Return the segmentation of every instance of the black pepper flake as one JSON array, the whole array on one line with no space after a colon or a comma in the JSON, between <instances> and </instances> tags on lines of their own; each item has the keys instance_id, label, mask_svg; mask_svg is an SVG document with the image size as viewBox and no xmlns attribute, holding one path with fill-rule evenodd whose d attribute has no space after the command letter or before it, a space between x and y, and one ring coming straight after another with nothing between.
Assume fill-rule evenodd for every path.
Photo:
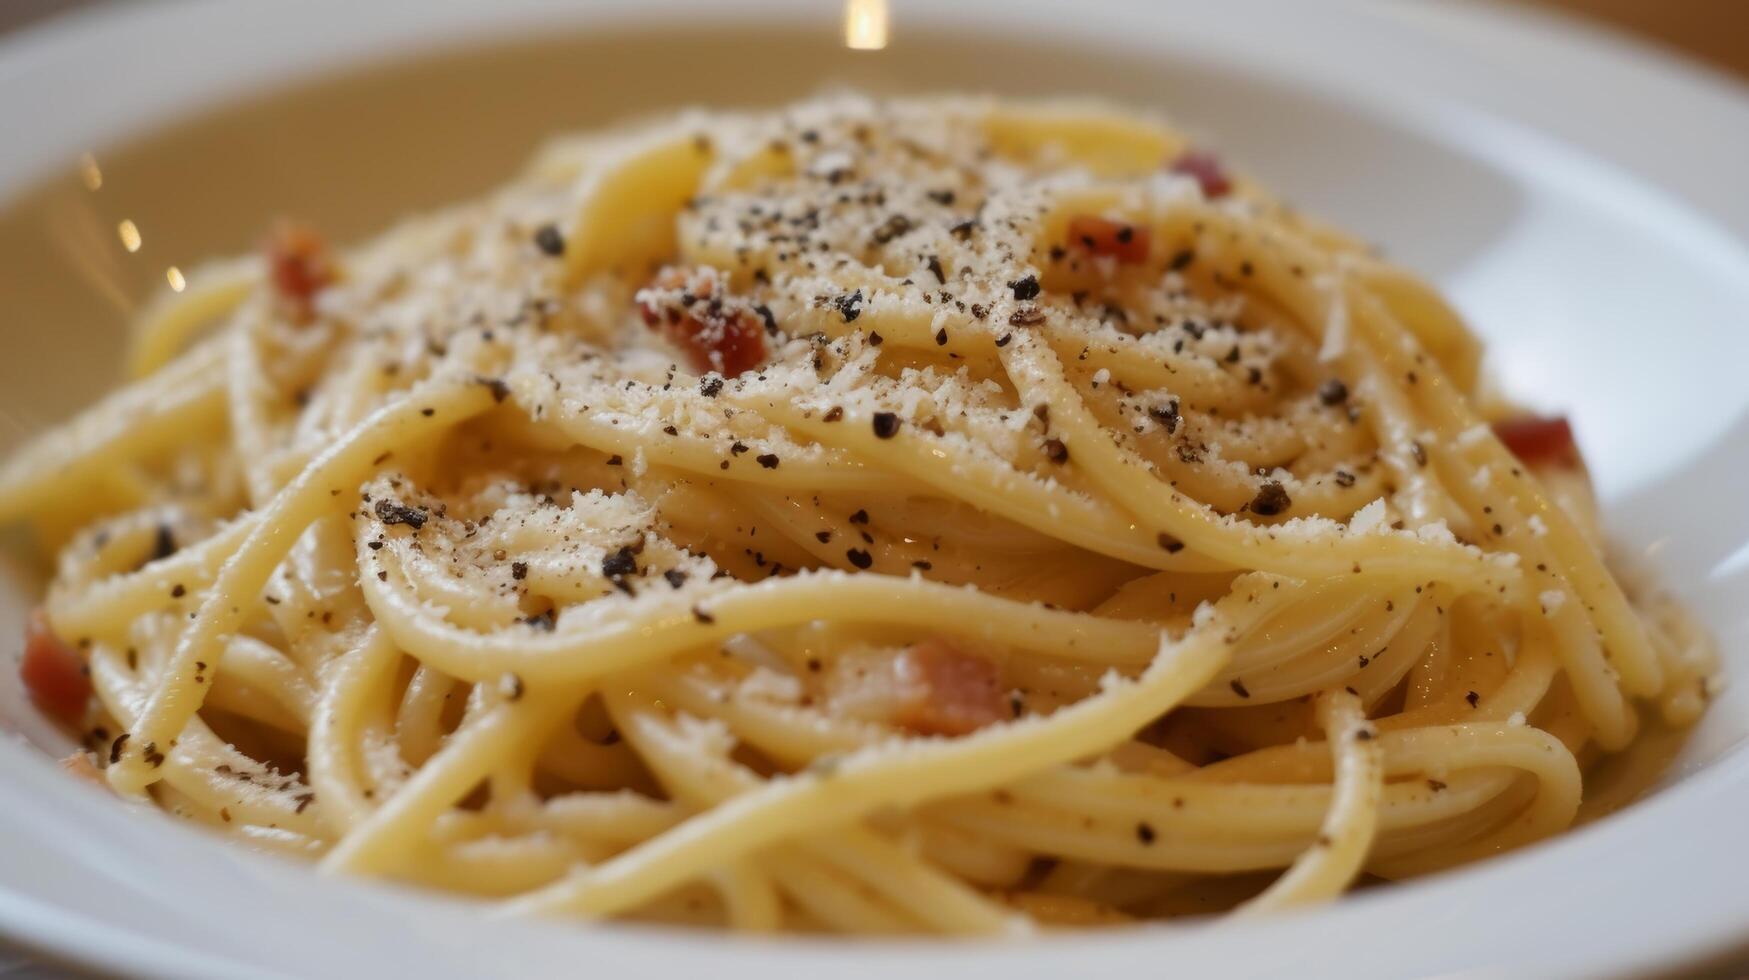
<instances>
[{"instance_id":1,"label":"black pepper flake","mask_svg":"<svg viewBox=\"0 0 1749 980\"><path fill-rule=\"evenodd\" d=\"M680 589L687 579L687 573L680 569L669 569L663 572L664 579L675 589Z\"/></svg>"},{"instance_id":2,"label":"black pepper flake","mask_svg":"<svg viewBox=\"0 0 1749 980\"><path fill-rule=\"evenodd\" d=\"M939 329L934 338L938 346L945 346L948 341L948 333L945 327Z\"/></svg>"},{"instance_id":3,"label":"black pepper flake","mask_svg":"<svg viewBox=\"0 0 1749 980\"><path fill-rule=\"evenodd\" d=\"M548 610L542 613L528 617L523 621L527 626L540 631L550 632L554 631L556 614L553 610Z\"/></svg>"},{"instance_id":4,"label":"black pepper flake","mask_svg":"<svg viewBox=\"0 0 1749 980\"><path fill-rule=\"evenodd\" d=\"M1173 256L1168 265L1169 271L1178 272L1188 267L1195 260L1195 251L1186 249L1178 252Z\"/></svg>"},{"instance_id":5,"label":"black pepper flake","mask_svg":"<svg viewBox=\"0 0 1749 980\"><path fill-rule=\"evenodd\" d=\"M1353 486L1356 482L1356 475L1345 470L1336 470L1333 474L1333 478L1338 485L1345 488Z\"/></svg>"},{"instance_id":6,"label":"black pepper flake","mask_svg":"<svg viewBox=\"0 0 1749 980\"><path fill-rule=\"evenodd\" d=\"M427 511L422 508L405 506L384 498L376 501L374 505L374 513L379 520L388 525L404 524L416 531L424 526L429 516Z\"/></svg>"},{"instance_id":7,"label":"black pepper flake","mask_svg":"<svg viewBox=\"0 0 1749 980\"><path fill-rule=\"evenodd\" d=\"M815 536L818 541L823 544L829 542L833 536L833 532L829 530L824 530L816 532Z\"/></svg>"},{"instance_id":8,"label":"black pepper flake","mask_svg":"<svg viewBox=\"0 0 1749 980\"><path fill-rule=\"evenodd\" d=\"M1410 448L1411 454L1418 466L1423 467L1427 466L1427 454L1425 448L1417 441L1412 441Z\"/></svg>"},{"instance_id":9,"label":"black pepper flake","mask_svg":"<svg viewBox=\"0 0 1749 980\"><path fill-rule=\"evenodd\" d=\"M911 562L913 567L921 571L930 571L933 567L932 562L922 559Z\"/></svg>"},{"instance_id":10,"label":"black pepper flake","mask_svg":"<svg viewBox=\"0 0 1749 980\"><path fill-rule=\"evenodd\" d=\"M859 289L853 293L839 298L835 304L845 323L854 322L862 313L861 306L864 300L861 290Z\"/></svg>"},{"instance_id":11,"label":"black pepper flake","mask_svg":"<svg viewBox=\"0 0 1749 980\"><path fill-rule=\"evenodd\" d=\"M872 427L875 435L882 439L890 439L898 433L901 426L901 419L893 412L876 412L872 419Z\"/></svg>"},{"instance_id":12,"label":"black pepper flake","mask_svg":"<svg viewBox=\"0 0 1749 980\"><path fill-rule=\"evenodd\" d=\"M1349 391L1345 383L1339 379L1331 378L1320 385L1317 391L1317 395L1321 403L1327 406L1334 406L1345 402L1349 396Z\"/></svg>"},{"instance_id":13,"label":"black pepper flake","mask_svg":"<svg viewBox=\"0 0 1749 980\"><path fill-rule=\"evenodd\" d=\"M931 273L935 276L939 283L944 284L946 281L944 272L939 257L931 254L928 258L927 267Z\"/></svg>"},{"instance_id":14,"label":"black pepper flake","mask_svg":"<svg viewBox=\"0 0 1749 980\"><path fill-rule=\"evenodd\" d=\"M995 347L1001 348L1006 347L1012 340L1012 334L1005 333L995 340Z\"/></svg>"},{"instance_id":15,"label":"black pepper flake","mask_svg":"<svg viewBox=\"0 0 1749 980\"><path fill-rule=\"evenodd\" d=\"M142 758L146 763L154 768L161 767L166 757L157 747L156 742L148 742L142 750Z\"/></svg>"},{"instance_id":16,"label":"black pepper flake","mask_svg":"<svg viewBox=\"0 0 1749 980\"><path fill-rule=\"evenodd\" d=\"M480 376L475 378L475 382L485 386L489 389L495 402L500 404L510 395L510 388L503 379Z\"/></svg>"},{"instance_id":17,"label":"black pepper flake","mask_svg":"<svg viewBox=\"0 0 1749 980\"><path fill-rule=\"evenodd\" d=\"M774 469L779 466L780 460L777 455L771 453L767 453L756 456L756 461L763 467L767 469Z\"/></svg>"},{"instance_id":18,"label":"black pepper flake","mask_svg":"<svg viewBox=\"0 0 1749 980\"><path fill-rule=\"evenodd\" d=\"M1145 846L1150 845L1156 840L1156 831L1148 822L1138 822L1135 829L1135 833L1139 842Z\"/></svg>"},{"instance_id":19,"label":"black pepper flake","mask_svg":"<svg viewBox=\"0 0 1749 980\"><path fill-rule=\"evenodd\" d=\"M1447 783L1441 780L1429 778L1426 781L1430 790L1434 792L1438 792L1447 788Z\"/></svg>"},{"instance_id":20,"label":"black pepper flake","mask_svg":"<svg viewBox=\"0 0 1749 980\"><path fill-rule=\"evenodd\" d=\"M1060 439L1053 438L1045 440L1044 449L1047 458L1052 462L1058 464L1066 463L1070 455L1068 448Z\"/></svg>"},{"instance_id":21,"label":"black pepper flake","mask_svg":"<svg viewBox=\"0 0 1749 980\"><path fill-rule=\"evenodd\" d=\"M854 524L865 525L869 523L870 518L866 509L859 509L849 516L848 520Z\"/></svg>"},{"instance_id":22,"label":"black pepper flake","mask_svg":"<svg viewBox=\"0 0 1749 980\"><path fill-rule=\"evenodd\" d=\"M611 466L623 466L623 459L621 455L617 454L612 454L606 461L606 465Z\"/></svg>"},{"instance_id":23,"label":"black pepper flake","mask_svg":"<svg viewBox=\"0 0 1749 980\"><path fill-rule=\"evenodd\" d=\"M847 550L846 555L849 562L858 569L865 570L871 567L873 562L872 554L865 550L853 548Z\"/></svg>"},{"instance_id":24,"label":"black pepper flake","mask_svg":"<svg viewBox=\"0 0 1749 980\"><path fill-rule=\"evenodd\" d=\"M1287 492L1279 481L1268 481L1263 483L1254 499L1249 503L1252 512L1262 516L1273 516L1281 513L1291 507L1291 500Z\"/></svg>"},{"instance_id":25,"label":"black pepper flake","mask_svg":"<svg viewBox=\"0 0 1749 980\"><path fill-rule=\"evenodd\" d=\"M724 380L721 376L711 375L700 380L700 393L706 397L718 397L724 386Z\"/></svg>"},{"instance_id":26,"label":"black pepper flake","mask_svg":"<svg viewBox=\"0 0 1749 980\"><path fill-rule=\"evenodd\" d=\"M678 428L670 423L670 425L664 425L663 432L670 436L678 436Z\"/></svg>"},{"instance_id":27,"label":"black pepper flake","mask_svg":"<svg viewBox=\"0 0 1749 980\"><path fill-rule=\"evenodd\" d=\"M512 579L520 581L525 579L528 573L529 567L527 563L522 561L517 561L512 563L511 568Z\"/></svg>"},{"instance_id":28,"label":"black pepper flake","mask_svg":"<svg viewBox=\"0 0 1749 980\"><path fill-rule=\"evenodd\" d=\"M955 202L956 196L954 191L950 189L944 189L942 190L934 190L927 192L927 196L934 202L943 206L950 206Z\"/></svg>"},{"instance_id":29,"label":"black pepper flake","mask_svg":"<svg viewBox=\"0 0 1749 980\"><path fill-rule=\"evenodd\" d=\"M1157 542L1162 549L1171 554L1175 554L1183 550L1184 546L1183 542L1171 535L1161 531L1157 536Z\"/></svg>"},{"instance_id":30,"label":"black pepper flake","mask_svg":"<svg viewBox=\"0 0 1749 980\"><path fill-rule=\"evenodd\" d=\"M1375 738L1375 733L1370 727L1363 727L1356 730L1354 737L1356 741L1369 741Z\"/></svg>"},{"instance_id":31,"label":"black pepper flake","mask_svg":"<svg viewBox=\"0 0 1749 980\"><path fill-rule=\"evenodd\" d=\"M520 676L514 673L507 673L500 679L500 688L507 701L519 701L525 692L525 686Z\"/></svg>"},{"instance_id":32,"label":"black pepper flake","mask_svg":"<svg viewBox=\"0 0 1749 980\"><path fill-rule=\"evenodd\" d=\"M778 333L778 326L775 318L769 307L763 303L753 306L753 311L761 317L767 333L774 336Z\"/></svg>"},{"instance_id":33,"label":"black pepper flake","mask_svg":"<svg viewBox=\"0 0 1749 980\"><path fill-rule=\"evenodd\" d=\"M1149 410L1149 414L1153 419L1164 427L1169 435L1175 433L1181 419L1179 400L1175 398L1163 405L1152 406Z\"/></svg>"},{"instance_id":34,"label":"black pepper flake","mask_svg":"<svg viewBox=\"0 0 1749 980\"><path fill-rule=\"evenodd\" d=\"M124 732L117 736L111 744L108 760L111 766L119 762L125 747L131 737L130 733Z\"/></svg>"},{"instance_id":35,"label":"black pepper flake","mask_svg":"<svg viewBox=\"0 0 1749 980\"><path fill-rule=\"evenodd\" d=\"M737 439L736 441L731 444L730 449L731 455L738 456L749 451L749 447Z\"/></svg>"},{"instance_id":36,"label":"black pepper flake","mask_svg":"<svg viewBox=\"0 0 1749 980\"><path fill-rule=\"evenodd\" d=\"M707 612L699 606L695 605L691 609L691 613L697 622L707 625L715 623L715 617Z\"/></svg>"},{"instance_id":37,"label":"black pepper flake","mask_svg":"<svg viewBox=\"0 0 1749 980\"><path fill-rule=\"evenodd\" d=\"M636 575L638 571L635 555L629 547L623 547L604 558L601 567L601 572L604 577L616 580L632 575Z\"/></svg>"},{"instance_id":38,"label":"black pepper flake","mask_svg":"<svg viewBox=\"0 0 1749 980\"><path fill-rule=\"evenodd\" d=\"M1033 326L1043 322L1046 318L1045 312L1038 307L1029 305L1017 309L1011 313L1008 319L1009 324L1015 326Z\"/></svg>"},{"instance_id":39,"label":"black pepper flake","mask_svg":"<svg viewBox=\"0 0 1749 980\"><path fill-rule=\"evenodd\" d=\"M885 245L894 239L903 235L912 229L913 224L906 216L894 214L890 217L877 228L873 234L873 241L879 245Z\"/></svg>"},{"instance_id":40,"label":"black pepper flake","mask_svg":"<svg viewBox=\"0 0 1749 980\"><path fill-rule=\"evenodd\" d=\"M1240 678L1235 678L1230 681L1230 687L1237 696L1248 699L1251 695Z\"/></svg>"},{"instance_id":41,"label":"black pepper flake","mask_svg":"<svg viewBox=\"0 0 1749 980\"><path fill-rule=\"evenodd\" d=\"M1473 709L1479 705L1480 696L1478 692L1471 690L1465 694L1465 699Z\"/></svg>"},{"instance_id":42,"label":"black pepper flake","mask_svg":"<svg viewBox=\"0 0 1749 980\"><path fill-rule=\"evenodd\" d=\"M164 524L159 524L156 530L152 560L161 560L175 554L178 549L171 526Z\"/></svg>"},{"instance_id":43,"label":"black pepper flake","mask_svg":"<svg viewBox=\"0 0 1749 980\"><path fill-rule=\"evenodd\" d=\"M1008 282L1007 286L1012 290L1014 298L1019 301L1029 301L1036 298L1040 294L1041 288L1036 276L1029 275L1018 280Z\"/></svg>"},{"instance_id":44,"label":"black pepper flake","mask_svg":"<svg viewBox=\"0 0 1749 980\"><path fill-rule=\"evenodd\" d=\"M537 247L545 254L552 257L558 257L564 255L566 244L564 237L555 224L549 223L541 226L535 231L534 240Z\"/></svg>"}]
</instances>

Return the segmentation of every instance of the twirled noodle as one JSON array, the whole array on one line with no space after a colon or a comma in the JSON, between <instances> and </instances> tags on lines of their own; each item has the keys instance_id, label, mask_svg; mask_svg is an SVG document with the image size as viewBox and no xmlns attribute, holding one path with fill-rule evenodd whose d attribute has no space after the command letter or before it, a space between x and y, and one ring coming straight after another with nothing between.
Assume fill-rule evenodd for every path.
<instances>
[{"instance_id":1,"label":"twirled noodle","mask_svg":"<svg viewBox=\"0 0 1749 980\"><path fill-rule=\"evenodd\" d=\"M504 911L646 918L747 929L1001 934L1229 907L1252 913L1334 898L1362 875L1393 878L1444 868L1559 833L1578 812L1582 759L1631 744L1644 700L1681 725L1702 711L1716 667L1708 640L1673 601L1611 575L1572 448L1501 440L1475 405L1480 346L1427 285L1275 201L1156 120L1080 103L879 102L848 95L758 114L691 114L602 137L556 141L518 181L336 256L295 226L277 229L265 257L210 266L142 318L130 385L0 468L0 516L33 519L59 560L34 648L83 651L97 699L77 720L116 790L329 870L382 875L503 899Z\"/></svg>"}]
</instances>

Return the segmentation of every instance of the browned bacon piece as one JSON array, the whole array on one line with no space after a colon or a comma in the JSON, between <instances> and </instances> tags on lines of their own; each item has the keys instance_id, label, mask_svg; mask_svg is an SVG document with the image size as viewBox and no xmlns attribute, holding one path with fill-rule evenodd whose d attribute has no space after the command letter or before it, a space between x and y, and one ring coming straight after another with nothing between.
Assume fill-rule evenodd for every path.
<instances>
[{"instance_id":1,"label":"browned bacon piece","mask_svg":"<svg viewBox=\"0 0 1749 980\"><path fill-rule=\"evenodd\" d=\"M1146 261L1150 251L1150 234L1148 229L1127 223L1090 215L1076 215L1069 220L1067 231L1070 244L1096 257L1112 257L1124 265Z\"/></svg>"},{"instance_id":2,"label":"browned bacon piece","mask_svg":"<svg viewBox=\"0 0 1749 980\"><path fill-rule=\"evenodd\" d=\"M287 219L275 222L261 246L267 264L268 278L277 301L288 317L299 323L307 322L313 315L315 295L338 279L337 271L323 237L309 225Z\"/></svg>"},{"instance_id":3,"label":"browned bacon piece","mask_svg":"<svg viewBox=\"0 0 1749 980\"><path fill-rule=\"evenodd\" d=\"M52 633L45 612L40 607L32 613L26 628L23 657L20 662L20 677L31 699L43 712L62 724L75 727L81 721L92 692L87 666L78 651L64 643Z\"/></svg>"},{"instance_id":4,"label":"browned bacon piece","mask_svg":"<svg viewBox=\"0 0 1749 980\"><path fill-rule=\"evenodd\" d=\"M1211 153L1192 149L1182 154L1168 166L1171 172L1192 177L1197 180L1205 197L1212 199L1223 197L1232 192L1232 182L1219 159Z\"/></svg>"},{"instance_id":5,"label":"browned bacon piece","mask_svg":"<svg viewBox=\"0 0 1749 980\"><path fill-rule=\"evenodd\" d=\"M685 353L692 368L699 373L715 370L730 379L761 365L766 357L764 328L770 319L760 309L729 295L725 286L712 271L670 267L661 271L649 288L638 293L639 309L646 325L659 332Z\"/></svg>"},{"instance_id":6,"label":"browned bacon piece","mask_svg":"<svg viewBox=\"0 0 1749 980\"><path fill-rule=\"evenodd\" d=\"M851 715L884 722L921 735L964 735L1010 717L1010 708L996 665L984 658L965 651L938 637L914 644L891 658L859 658L854 662L841 663L834 684L833 701Z\"/></svg>"},{"instance_id":7,"label":"browned bacon piece","mask_svg":"<svg viewBox=\"0 0 1749 980\"><path fill-rule=\"evenodd\" d=\"M1533 416L1522 416L1493 423L1494 433L1512 453L1525 463L1533 467L1552 466L1579 468L1583 463L1567 419L1563 417L1546 418Z\"/></svg>"}]
</instances>

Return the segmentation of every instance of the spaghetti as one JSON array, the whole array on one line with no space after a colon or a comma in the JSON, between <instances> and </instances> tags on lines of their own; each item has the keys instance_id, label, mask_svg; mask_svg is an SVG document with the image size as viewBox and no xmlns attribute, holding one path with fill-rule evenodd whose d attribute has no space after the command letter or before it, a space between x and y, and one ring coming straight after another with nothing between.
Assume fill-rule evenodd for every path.
<instances>
[{"instance_id":1,"label":"spaghetti","mask_svg":"<svg viewBox=\"0 0 1749 980\"><path fill-rule=\"evenodd\" d=\"M276 228L263 257L210 268L140 324L131 385L15 456L0 474L0 518L32 521L59 563L23 663L37 702L82 730L109 786L261 846L308 856L325 871L386 876L498 898L507 911L698 922L752 930L1001 933L1234 908L1243 914L1326 900L1363 878L1395 879L1454 866L1558 833L1576 818L1584 763L1633 743L1645 704L1680 726L1702 711L1716 665L1709 643L1666 598L1628 594L1605 564L1583 469L1563 423L1516 417L1478 397L1478 344L1426 285L1274 200L1162 123L1086 104L867 100L846 95L753 115L700 114L552 145L510 186L338 255L298 225Z\"/></svg>"}]
</instances>

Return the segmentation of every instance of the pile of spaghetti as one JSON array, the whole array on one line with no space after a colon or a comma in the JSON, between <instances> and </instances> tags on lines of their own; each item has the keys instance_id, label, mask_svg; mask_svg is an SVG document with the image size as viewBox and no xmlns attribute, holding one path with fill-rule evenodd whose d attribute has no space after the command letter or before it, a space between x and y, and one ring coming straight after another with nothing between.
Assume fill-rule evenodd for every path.
<instances>
[{"instance_id":1,"label":"pile of spaghetti","mask_svg":"<svg viewBox=\"0 0 1749 980\"><path fill-rule=\"evenodd\" d=\"M974 933L1317 902L1360 882L1444 869L1558 833L1575 819L1586 764L1635 741L1643 713L1683 725L1702 712L1714 663L1708 642L1667 599L1628 594L1606 566L1582 466L1563 421L1515 416L1477 396L1478 345L1426 285L1285 207L1162 123L1091 105L872 101L844 95L758 115L700 114L549 146L522 177L488 198L410 222L357 249L331 252L308 227L279 225L261 255L209 269L140 323L132 384L12 459L0 475L0 518L31 521L58 564L21 666L36 701L79 730L109 786L191 821L343 871L495 896L507 911L699 922L745 929Z\"/></svg>"}]
</instances>

